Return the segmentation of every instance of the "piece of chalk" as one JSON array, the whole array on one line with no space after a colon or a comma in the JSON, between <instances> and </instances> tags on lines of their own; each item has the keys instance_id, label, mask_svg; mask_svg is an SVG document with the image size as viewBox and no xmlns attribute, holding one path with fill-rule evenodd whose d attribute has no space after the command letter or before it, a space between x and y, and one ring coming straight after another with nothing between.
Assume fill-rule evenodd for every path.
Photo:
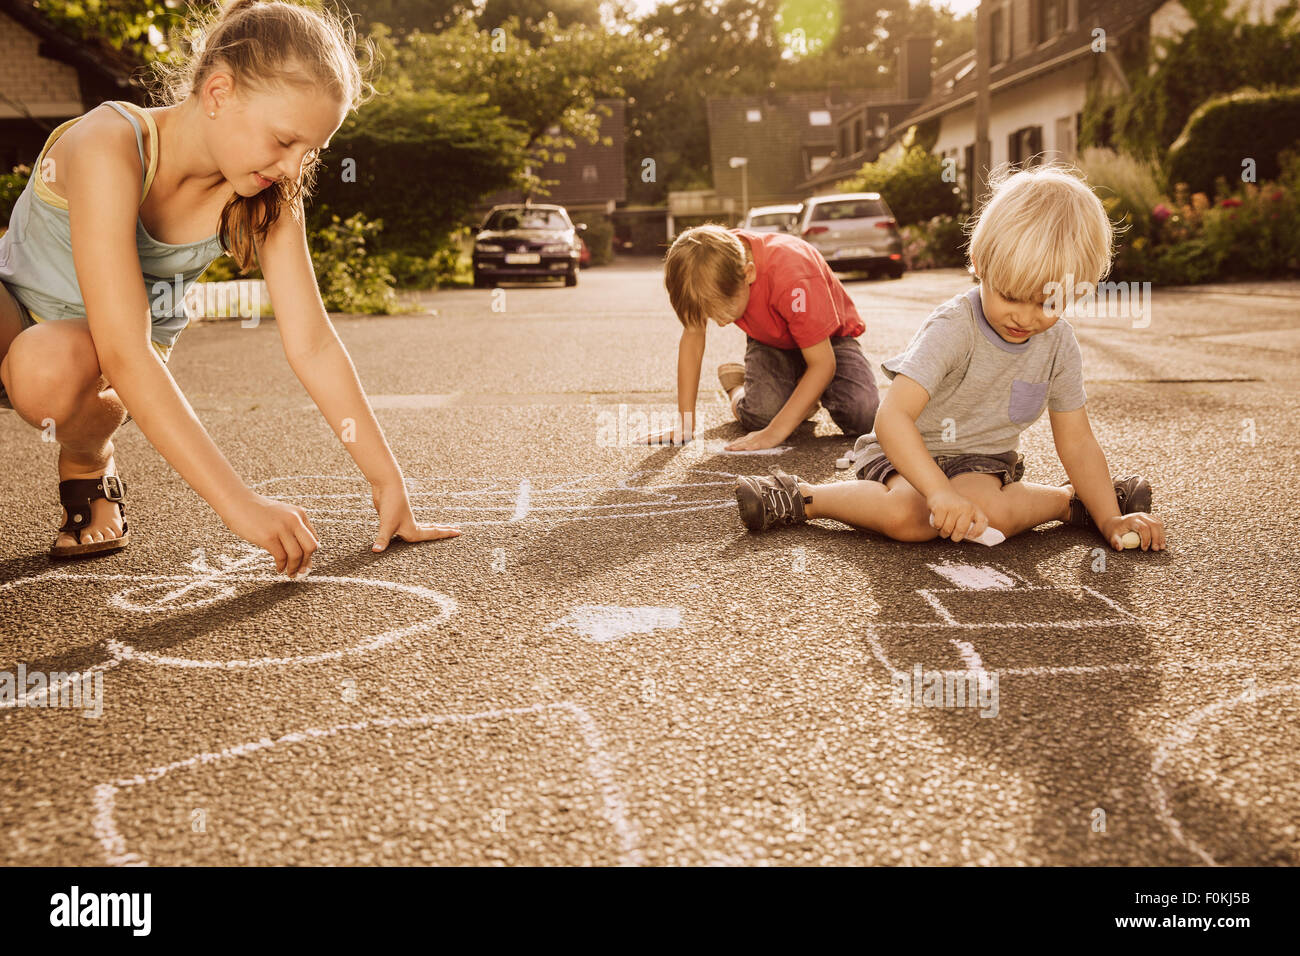
<instances>
[{"instance_id":1,"label":"piece of chalk","mask_svg":"<svg viewBox=\"0 0 1300 956\"><path fill-rule=\"evenodd\" d=\"M852 460L849 456L838 458L835 465L838 470L844 470L849 468L852 464Z\"/></svg>"},{"instance_id":2,"label":"piece of chalk","mask_svg":"<svg viewBox=\"0 0 1300 956\"><path fill-rule=\"evenodd\" d=\"M310 574L311 568L309 567L301 570L296 574L289 578L294 581L299 581L305 579Z\"/></svg>"},{"instance_id":3,"label":"piece of chalk","mask_svg":"<svg viewBox=\"0 0 1300 956\"><path fill-rule=\"evenodd\" d=\"M964 540L971 540L988 547L992 547L1005 541L1005 535L998 530L990 526L982 533L977 537ZM931 527L935 527L933 515L930 515L929 522Z\"/></svg>"},{"instance_id":4,"label":"piece of chalk","mask_svg":"<svg viewBox=\"0 0 1300 956\"><path fill-rule=\"evenodd\" d=\"M1121 542L1123 549L1135 549L1141 547L1141 539L1139 533L1135 531L1128 531L1122 537Z\"/></svg>"}]
</instances>

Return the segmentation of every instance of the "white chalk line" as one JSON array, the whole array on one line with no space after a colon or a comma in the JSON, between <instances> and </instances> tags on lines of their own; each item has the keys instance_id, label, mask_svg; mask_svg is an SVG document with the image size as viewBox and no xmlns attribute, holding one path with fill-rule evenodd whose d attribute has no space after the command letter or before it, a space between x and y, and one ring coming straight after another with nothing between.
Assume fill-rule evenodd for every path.
<instances>
[{"instance_id":1,"label":"white chalk line","mask_svg":"<svg viewBox=\"0 0 1300 956\"><path fill-rule=\"evenodd\" d=\"M932 606L943 620L942 622L923 622L913 626L982 627L1036 627L1071 626L1071 622L1009 622L993 624L959 622L936 595L943 594L973 594L970 588L958 587L954 588L922 588L915 591ZM1075 587L1041 586L1028 586L1014 589L1018 592L1039 591L1049 591L1068 594L1077 597L1085 593L1096 598L1129 621L1136 621L1135 617L1115 602L1089 587L1080 585ZM1081 622L1074 622L1072 626L1103 626L1111 622L1095 619L1085 619Z\"/></svg>"},{"instance_id":2,"label":"white chalk line","mask_svg":"<svg viewBox=\"0 0 1300 956\"><path fill-rule=\"evenodd\" d=\"M916 593L923 597L936 613L943 619L942 623L946 626L959 626L959 623L941 602L929 590L923 589L919 589Z\"/></svg>"},{"instance_id":3,"label":"white chalk line","mask_svg":"<svg viewBox=\"0 0 1300 956\"><path fill-rule=\"evenodd\" d=\"M511 519L513 521L518 521L527 516L529 510L530 498L530 484L528 479L524 478L520 483L516 500L514 513Z\"/></svg>"},{"instance_id":4,"label":"white chalk line","mask_svg":"<svg viewBox=\"0 0 1300 956\"><path fill-rule=\"evenodd\" d=\"M76 678L70 678L32 694L24 694L9 701L0 701L0 710L30 707L43 707L44 703L31 703L35 701L45 701L51 693L61 693L62 689L82 679L84 675L107 671L119 665L122 660L115 658L97 663L79 672ZM21 585L60 579L68 576L61 568L38 575L24 578L17 578L7 582L0 583L0 591L4 591Z\"/></svg>"},{"instance_id":5,"label":"white chalk line","mask_svg":"<svg viewBox=\"0 0 1300 956\"><path fill-rule=\"evenodd\" d=\"M155 781L174 770L252 754L284 744L293 744L330 737L342 732L379 728L412 729L440 724L463 723L561 711L571 716L591 754L587 763L601 793L603 814L619 839L621 865L641 865L642 859L636 828L629 815L627 805L617 781L598 726L585 709L571 700L513 708L496 709L467 714L431 714L408 718L384 717L336 725L325 729L311 728L286 734L274 740L264 737L215 752L203 752L172 763L152 768L134 776L95 786L92 791L93 829L110 866L141 866L149 864L140 855L129 851L116 821L116 796L122 789Z\"/></svg>"},{"instance_id":6,"label":"white chalk line","mask_svg":"<svg viewBox=\"0 0 1300 956\"><path fill-rule=\"evenodd\" d=\"M986 566L972 565L950 562L939 564L928 564L929 569L963 590L1008 590L1014 587L1013 579L997 570Z\"/></svg>"},{"instance_id":7,"label":"white chalk line","mask_svg":"<svg viewBox=\"0 0 1300 956\"><path fill-rule=\"evenodd\" d=\"M959 654L966 666L967 671L977 673L984 673L985 671L981 657L971 643L954 639L950 641L957 649Z\"/></svg>"},{"instance_id":8,"label":"white chalk line","mask_svg":"<svg viewBox=\"0 0 1300 956\"><path fill-rule=\"evenodd\" d=\"M136 649L113 638L106 639L105 645L113 660L94 666L106 668L128 660L162 666L208 669L243 669L264 667L313 664L363 654L426 630L432 630L446 622L457 609L455 599L423 586L367 578L317 575L292 583L279 574L222 572L211 576L228 582L291 584L296 587L324 584L369 586L407 594L436 604L440 610L437 616L384 632L353 646L308 655L222 660L206 660L168 656ZM87 581L141 581L184 582L193 580L190 575L92 574L60 572L15 581L0 587L6 588L16 584L50 580ZM2 706L17 706L14 702ZM184 609L178 605L173 610Z\"/></svg>"},{"instance_id":9,"label":"white chalk line","mask_svg":"<svg viewBox=\"0 0 1300 956\"><path fill-rule=\"evenodd\" d=\"M1197 726L1207 717L1246 702L1253 703L1265 697L1300 691L1300 684L1288 684L1262 690L1251 688L1231 698L1200 708L1177 723L1156 748L1151 765L1150 782L1157 816L1176 840L1208 866L1214 867L1221 866L1208 851L1184 832L1181 823L1172 813L1168 804L1168 797L1160 778L1172 752L1191 743L1197 735Z\"/></svg>"},{"instance_id":10,"label":"white chalk line","mask_svg":"<svg viewBox=\"0 0 1300 956\"><path fill-rule=\"evenodd\" d=\"M430 504L416 506L436 513L501 514L500 518L454 521L457 526L497 525L522 522L535 523L627 519L735 508L734 497L701 500L680 494L687 489L733 487L738 474L714 471L704 473L721 476L722 480L661 485L630 484L650 472L637 472L613 484L587 484L593 482L609 482L609 478L597 475L563 476L559 485L538 488L537 481L549 476L522 479L518 486L491 480L477 480L478 487L452 491L434 488L427 491L407 490L412 501L424 497L434 499ZM312 507L312 518L331 525L358 520L370 506L368 491L312 493L280 492L280 499L307 502L326 500L356 501L356 506ZM359 482L354 476L280 476L259 482L251 487L258 488L284 482ZM588 503L590 499L617 493L635 494L640 500L607 503ZM475 504L458 504L450 499L472 498ZM408 485L423 481L441 481L445 479L408 479Z\"/></svg>"}]
</instances>

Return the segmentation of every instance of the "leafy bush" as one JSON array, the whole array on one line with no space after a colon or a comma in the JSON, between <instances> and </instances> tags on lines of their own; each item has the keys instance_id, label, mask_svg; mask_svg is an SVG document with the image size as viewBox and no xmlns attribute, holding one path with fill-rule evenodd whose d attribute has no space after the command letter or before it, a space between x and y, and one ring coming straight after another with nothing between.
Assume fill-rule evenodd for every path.
<instances>
[{"instance_id":1,"label":"leafy bush","mask_svg":"<svg viewBox=\"0 0 1300 956\"><path fill-rule=\"evenodd\" d=\"M1241 182L1244 158L1255 160L1254 180L1275 179L1280 171L1278 156L1283 150L1300 145L1300 88L1268 92L1245 90L1208 100L1193 113L1178 139L1170 148L1166 163L1167 180L1170 185L1186 183L1192 191L1210 191L1219 176Z\"/></svg>"},{"instance_id":2,"label":"leafy bush","mask_svg":"<svg viewBox=\"0 0 1300 956\"><path fill-rule=\"evenodd\" d=\"M945 167L942 158L934 155L918 143L913 143L899 154L889 156L863 166L855 176L836 184L840 192L879 192L887 202L900 226L923 222L938 216L956 216L961 208L961 190L956 183L944 180Z\"/></svg>"},{"instance_id":3,"label":"leafy bush","mask_svg":"<svg viewBox=\"0 0 1300 956\"><path fill-rule=\"evenodd\" d=\"M430 254L468 215L481 196L511 186L525 134L512 127L484 97L445 93L434 90L398 90L368 102L346 119L334 138L320 170L311 215L315 227L327 227L336 213L363 213L367 219L381 219L389 224L378 244L382 251L400 250L415 256Z\"/></svg>"},{"instance_id":4,"label":"leafy bush","mask_svg":"<svg viewBox=\"0 0 1300 956\"><path fill-rule=\"evenodd\" d=\"M585 219L588 228L580 235L592 254L590 264L593 266L609 264L613 259L613 245L614 229L612 221L606 216L592 216Z\"/></svg>"},{"instance_id":5,"label":"leafy bush","mask_svg":"<svg viewBox=\"0 0 1300 956\"><path fill-rule=\"evenodd\" d=\"M937 216L926 222L902 227L904 243L904 258L909 269L960 267L966 264L967 235L965 229L967 217Z\"/></svg>"},{"instance_id":6,"label":"leafy bush","mask_svg":"<svg viewBox=\"0 0 1300 956\"><path fill-rule=\"evenodd\" d=\"M309 247L322 298L328 310L334 311L389 314L400 310L393 284L394 278L379 258L368 254L367 242L382 230L382 220L367 221L362 214L356 213L341 222L337 215L332 216L329 224L313 232L309 238Z\"/></svg>"},{"instance_id":7,"label":"leafy bush","mask_svg":"<svg viewBox=\"0 0 1300 956\"><path fill-rule=\"evenodd\" d=\"M381 263L393 276L398 288L428 290L450 285L472 285L471 267L465 256L464 243L468 230L459 229L445 237L434 250L431 255L423 256L400 250L378 254Z\"/></svg>"},{"instance_id":8,"label":"leafy bush","mask_svg":"<svg viewBox=\"0 0 1300 956\"><path fill-rule=\"evenodd\" d=\"M31 170L29 166L20 165L15 167L8 173L0 173L0 226L6 228L12 213L13 207L25 187L30 175Z\"/></svg>"},{"instance_id":9,"label":"leafy bush","mask_svg":"<svg viewBox=\"0 0 1300 956\"><path fill-rule=\"evenodd\" d=\"M1300 214L1296 193L1280 184L1267 183L1262 187L1246 183L1240 196L1225 197L1205 214L1204 237L1208 247L1216 253L1223 274L1235 277L1258 277L1300 272Z\"/></svg>"},{"instance_id":10,"label":"leafy bush","mask_svg":"<svg viewBox=\"0 0 1300 956\"><path fill-rule=\"evenodd\" d=\"M1090 148L1083 151L1078 163L1088 182L1101 200L1112 220L1119 228L1121 241L1151 236L1153 225L1152 211L1162 199L1162 191L1158 185L1156 169L1149 163L1110 149Z\"/></svg>"},{"instance_id":11,"label":"leafy bush","mask_svg":"<svg viewBox=\"0 0 1300 956\"><path fill-rule=\"evenodd\" d=\"M1271 21L1252 23L1247 5L1237 3L1229 13L1229 0L1180 0L1194 26L1179 36L1153 40L1150 55L1134 55L1125 63L1130 75L1131 93L1092 101L1083 125L1090 133L1108 125L1115 145L1127 152L1153 160L1160 158L1184 128L1194 110L1209 98L1248 86L1258 88L1295 84L1297 5L1292 2L1274 9Z\"/></svg>"},{"instance_id":12,"label":"leafy bush","mask_svg":"<svg viewBox=\"0 0 1300 956\"><path fill-rule=\"evenodd\" d=\"M1132 237L1119 244L1111 278L1122 281L1150 281L1157 284L1192 284L1230 278L1245 278L1300 274L1300 153L1287 152L1281 157L1278 181L1244 185L1238 192L1230 192L1227 181L1220 177L1216 201L1203 192L1191 193L1184 183L1176 187L1173 198L1163 198L1150 209L1151 233Z\"/></svg>"}]
</instances>

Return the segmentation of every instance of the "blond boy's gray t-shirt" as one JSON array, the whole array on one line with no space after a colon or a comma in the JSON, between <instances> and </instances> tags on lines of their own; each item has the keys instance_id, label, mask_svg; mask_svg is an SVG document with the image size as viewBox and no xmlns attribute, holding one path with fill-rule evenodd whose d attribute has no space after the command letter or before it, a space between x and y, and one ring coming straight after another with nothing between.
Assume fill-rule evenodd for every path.
<instances>
[{"instance_id":1,"label":"blond boy's gray t-shirt","mask_svg":"<svg viewBox=\"0 0 1300 956\"><path fill-rule=\"evenodd\" d=\"M978 286L951 299L935 310L915 333L904 353L881 363L889 378L901 373L923 386L931 398L915 422L931 455L996 454L1018 450L1020 434L1040 417L1045 407L1057 412L1074 411L1086 403L1080 351L1072 327L1062 318L1046 331L1018 344L1003 340L984 317Z\"/></svg>"}]
</instances>

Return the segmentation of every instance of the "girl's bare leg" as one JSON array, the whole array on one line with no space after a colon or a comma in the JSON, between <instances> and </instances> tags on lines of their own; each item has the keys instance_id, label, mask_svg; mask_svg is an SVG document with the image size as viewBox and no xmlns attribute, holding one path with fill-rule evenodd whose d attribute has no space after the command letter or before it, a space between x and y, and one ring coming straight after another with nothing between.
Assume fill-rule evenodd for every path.
<instances>
[{"instance_id":1,"label":"girl's bare leg","mask_svg":"<svg viewBox=\"0 0 1300 956\"><path fill-rule=\"evenodd\" d=\"M56 320L29 327L14 338L0 364L0 375L15 411L26 421L40 430L53 427L53 438L61 445L58 466L60 480L97 477L115 473L112 436L125 420L126 411L115 391L104 381L87 323L83 320ZM122 535L122 517L117 503L102 499L92 502L91 523L82 530L79 543L69 534L60 534L57 543L62 545L107 540Z\"/></svg>"}]
</instances>

